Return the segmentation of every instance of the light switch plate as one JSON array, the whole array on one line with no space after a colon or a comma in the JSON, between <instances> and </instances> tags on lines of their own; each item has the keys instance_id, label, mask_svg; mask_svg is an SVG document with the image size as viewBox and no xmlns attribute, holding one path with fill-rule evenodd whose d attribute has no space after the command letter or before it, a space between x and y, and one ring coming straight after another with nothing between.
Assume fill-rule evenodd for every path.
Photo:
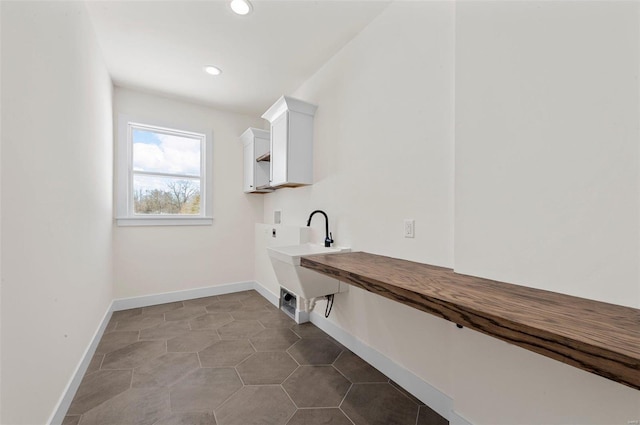
<instances>
[{"instance_id":1,"label":"light switch plate","mask_svg":"<svg viewBox=\"0 0 640 425\"><path fill-rule=\"evenodd\" d=\"M415 220L411 219L405 219L404 222L404 237L407 238L414 238L415 236Z\"/></svg>"}]
</instances>

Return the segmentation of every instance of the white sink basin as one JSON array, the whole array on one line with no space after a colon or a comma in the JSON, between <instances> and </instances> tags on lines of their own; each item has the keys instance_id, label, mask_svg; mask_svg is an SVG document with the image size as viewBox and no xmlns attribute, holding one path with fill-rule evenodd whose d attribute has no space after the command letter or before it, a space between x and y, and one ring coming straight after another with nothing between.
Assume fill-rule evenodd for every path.
<instances>
[{"instance_id":1,"label":"white sink basin","mask_svg":"<svg viewBox=\"0 0 640 425\"><path fill-rule=\"evenodd\" d=\"M268 247L267 250L274 270L279 282L282 287L304 299L310 300L314 298L346 291L349 286L337 280L300 266L300 257L309 255L322 254L333 254L343 252L349 252L350 248L338 247L325 247L321 245L311 244L305 244L280 247Z\"/></svg>"},{"instance_id":2,"label":"white sink basin","mask_svg":"<svg viewBox=\"0 0 640 425\"><path fill-rule=\"evenodd\" d=\"M338 247L325 247L321 245L306 243L306 244L286 246L282 247L268 247L267 249L270 257L293 265L299 265L301 256L320 254L328 254L342 252L349 252L350 248Z\"/></svg>"}]
</instances>

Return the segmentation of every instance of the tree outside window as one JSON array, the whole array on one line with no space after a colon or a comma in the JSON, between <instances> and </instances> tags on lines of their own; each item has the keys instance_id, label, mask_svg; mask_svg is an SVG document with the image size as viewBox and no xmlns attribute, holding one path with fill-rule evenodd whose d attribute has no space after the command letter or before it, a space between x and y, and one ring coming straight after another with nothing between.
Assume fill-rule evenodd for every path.
<instances>
[{"instance_id":1,"label":"tree outside window","mask_svg":"<svg viewBox=\"0 0 640 425\"><path fill-rule=\"evenodd\" d=\"M202 148L204 144L204 135L157 128L130 123L130 134L132 150L132 197L133 213L137 215L200 215L202 210L201 188L202 184Z\"/></svg>"}]
</instances>

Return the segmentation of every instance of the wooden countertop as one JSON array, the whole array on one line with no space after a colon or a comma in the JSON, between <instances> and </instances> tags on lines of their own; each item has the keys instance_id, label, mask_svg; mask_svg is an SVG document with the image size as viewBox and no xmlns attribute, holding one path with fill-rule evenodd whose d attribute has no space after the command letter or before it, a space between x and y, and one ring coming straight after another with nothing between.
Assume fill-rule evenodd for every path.
<instances>
[{"instance_id":1,"label":"wooden countertop","mask_svg":"<svg viewBox=\"0 0 640 425\"><path fill-rule=\"evenodd\" d=\"M360 252L306 256L301 258L301 266L325 274L366 290L540 354L640 390L640 310L507 283L459 274L450 269Z\"/></svg>"}]
</instances>

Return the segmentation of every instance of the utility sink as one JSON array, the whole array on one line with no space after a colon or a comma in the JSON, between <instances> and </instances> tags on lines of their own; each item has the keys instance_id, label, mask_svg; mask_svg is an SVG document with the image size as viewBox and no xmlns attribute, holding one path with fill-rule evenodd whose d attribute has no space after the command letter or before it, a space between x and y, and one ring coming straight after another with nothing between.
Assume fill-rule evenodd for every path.
<instances>
[{"instance_id":1,"label":"utility sink","mask_svg":"<svg viewBox=\"0 0 640 425\"><path fill-rule=\"evenodd\" d=\"M270 258L285 262L294 265L300 265L300 257L309 255L320 254L328 254L342 252L349 252L350 248L338 247L324 247L323 245L307 243L304 244L278 247L269 247L267 248Z\"/></svg>"},{"instance_id":2,"label":"utility sink","mask_svg":"<svg viewBox=\"0 0 640 425\"><path fill-rule=\"evenodd\" d=\"M307 243L308 244L295 245L279 247L268 247L267 250L274 270L279 282L282 287L304 299L311 300L314 298L346 291L349 286L337 280L300 266L300 257L305 256L319 254L333 254L343 252L349 252L350 248L338 247L326 247L319 245Z\"/></svg>"}]
</instances>

